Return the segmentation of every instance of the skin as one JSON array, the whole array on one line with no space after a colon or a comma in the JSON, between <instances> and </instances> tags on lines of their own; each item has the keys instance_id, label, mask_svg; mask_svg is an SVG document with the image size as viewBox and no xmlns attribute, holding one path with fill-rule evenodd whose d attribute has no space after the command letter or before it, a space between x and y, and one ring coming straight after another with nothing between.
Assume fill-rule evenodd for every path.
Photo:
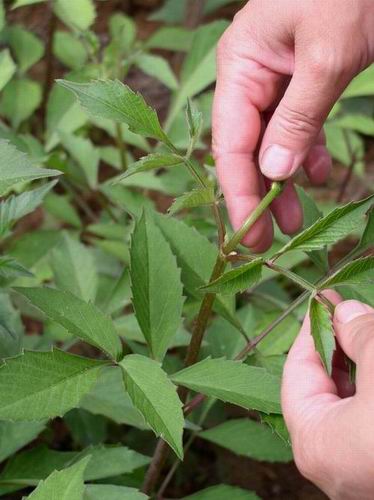
<instances>
[{"instance_id":1,"label":"skin","mask_svg":"<svg viewBox=\"0 0 374 500\"><path fill-rule=\"evenodd\" d=\"M290 179L283 195L273 203L271 210L281 230L288 235L296 232L302 224L302 213L291 178L302 165L312 184L317 185L326 182L331 166L331 160L324 144L323 124L332 107L351 80L374 60L374 1L368 0L251 0L238 14L219 42L217 56L217 83L213 111L213 148L219 180L226 200L232 225L237 229L262 198L270 180ZM258 221L243 241L255 252L263 252L271 245L273 234L272 220L269 211Z\"/></svg>"},{"instance_id":2,"label":"skin","mask_svg":"<svg viewBox=\"0 0 374 500\"><path fill-rule=\"evenodd\" d=\"M287 180L287 190L271 205L271 212L280 228L287 235L295 232L302 226L302 213L292 181L293 174L302 166L312 185L324 184L332 164L326 148L322 129L325 120L336 101L353 78L374 61L374 0L251 0L237 15L219 43L217 56L218 72L213 114L213 149L219 178L234 229L238 229L263 196L271 180ZM328 377L315 350L310 333L309 318L305 321L299 336L290 352L285 366L282 396L284 415L290 432L296 463L303 475L315 483L333 500L374 499L374 383L374 309L357 301L340 302L340 297L332 296L337 305L334 317L334 325L338 346L332 378ZM272 217L268 211L252 228L243 241L253 252L263 252L271 246L273 235ZM350 385L342 352L357 363L356 388Z\"/></svg>"}]
</instances>

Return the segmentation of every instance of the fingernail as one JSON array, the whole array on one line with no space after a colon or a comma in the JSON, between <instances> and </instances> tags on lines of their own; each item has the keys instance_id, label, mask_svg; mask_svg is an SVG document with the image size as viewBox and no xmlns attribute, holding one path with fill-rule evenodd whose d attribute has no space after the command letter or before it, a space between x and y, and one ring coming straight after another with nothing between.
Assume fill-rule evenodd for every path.
<instances>
[{"instance_id":1,"label":"fingernail","mask_svg":"<svg viewBox=\"0 0 374 500\"><path fill-rule=\"evenodd\" d=\"M347 323L360 316L373 312L373 309L371 307L356 300L348 300L337 305L334 316L335 320L343 324Z\"/></svg>"},{"instance_id":2,"label":"fingernail","mask_svg":"<svg viewBox=\"0 0 374 500\"><path fill-rule=\"evenodd\" d=\"M283 180L292 174L295 156L290 150L278 145L271 145L266 149L262 155L260 162L261 171L265 176L275 180Z\"/></svg>"}]
</instances>

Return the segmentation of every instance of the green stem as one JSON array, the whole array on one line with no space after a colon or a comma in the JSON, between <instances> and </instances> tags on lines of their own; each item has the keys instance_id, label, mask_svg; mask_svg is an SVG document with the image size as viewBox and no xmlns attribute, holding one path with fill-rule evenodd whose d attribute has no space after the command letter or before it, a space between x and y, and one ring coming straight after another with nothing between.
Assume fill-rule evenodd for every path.
<instances>
[{"instance_id":1,"label":"green stem","mask_svg":"<svg viewBox=\"0 0 374 500\"><path fill-rule=\"evenodd\" d=\"M313 292L317 291L315 286L300 276L285 268L281 266L275 264L271 261L265 261L265 265L269 268L278 273L281 274L300 286L302 288L309 291Z\"/></svg>"},{"instance_id":2,"label":"green stem","mask_svg":"<svg viewBox=\"0 0 374 500\"><path fill-rule=\"evenodd\" d=\"M227 255L234 251L240 243L249 230L265 211L278 195L279 196L283 190L283 183L279 182L273 182L270 190L269 191L256 208L248 217L239 230L235 232L231 239L226 244L222 249L224 254Z\"/></svg>"}]
</instances>

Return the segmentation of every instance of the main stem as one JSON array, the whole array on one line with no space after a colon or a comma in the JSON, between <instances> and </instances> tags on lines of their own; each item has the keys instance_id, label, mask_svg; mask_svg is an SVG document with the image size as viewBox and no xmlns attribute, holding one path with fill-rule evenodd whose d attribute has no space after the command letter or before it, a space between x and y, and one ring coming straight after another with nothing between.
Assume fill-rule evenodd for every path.
<instances>
[{"instance_id":1,"label":"main stem","mask_svg":"<svg viewBox=\"0 0 374 500\"><path fill-rule=\"evenodd\" d=\"M283 187L282 183L274 182L270 190L253 212L249 216L238 231L234 233L230 240L224 245L220 249L211 275L210 282L216 280L222 275L227 263L226 257L237 247L249 230L262 215L275 198L282 192ZM185 366L190 366L197 361L203 338L212 310L216 294L212 293L206 293L202 301L192 334L185 360ZM150 465L147 471L142 488L142 492L148 495L151 494L158 480L169 453L170 449L168 445L161 437L158 442ZM182 401L185 401L187 394L186 389L180 389L179 394Z\"/></svg>"}]
</instances>

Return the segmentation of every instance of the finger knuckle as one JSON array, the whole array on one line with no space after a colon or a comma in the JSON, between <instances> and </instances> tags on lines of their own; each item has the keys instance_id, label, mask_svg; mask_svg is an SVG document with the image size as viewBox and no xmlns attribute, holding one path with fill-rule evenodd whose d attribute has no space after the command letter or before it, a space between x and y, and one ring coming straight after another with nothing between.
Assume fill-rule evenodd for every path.
<instances>
[{"instance_id":1,"label":"finger knuckle","mask_svg":"<svg viewBox=\"0 0 374 500\"><path fill-rule=\"evenodd\" d=\"M292 105L288 105L286 102L279 108L278 121L279 126L285 135L294 136L304 135L307 136L317 134L320 129L320 122L319 117L313 115L313 114L297 108Z\"/></svg>"}]
</instances>

